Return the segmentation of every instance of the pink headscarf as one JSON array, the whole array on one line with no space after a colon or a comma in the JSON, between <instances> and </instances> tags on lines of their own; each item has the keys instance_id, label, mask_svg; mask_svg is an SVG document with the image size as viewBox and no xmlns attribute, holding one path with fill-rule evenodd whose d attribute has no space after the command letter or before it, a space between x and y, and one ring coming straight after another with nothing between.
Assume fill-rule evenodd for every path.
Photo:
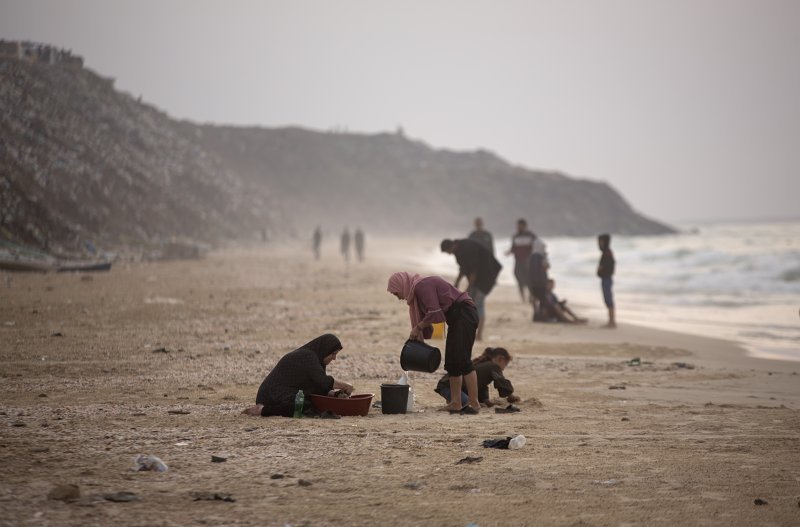
<instances>
[{"instance_id":1,"label":"pink headscarf","mask_svg":"<svg viewBox=\"0 0 800 527\"><path fill-rule=\"evenodd\" d=\"M409 311L411 326L414 327L421 321L419 309L414 292L416 285L424 278L417 274L411 275L406 272L398 272L391 275L389 279L387 291L393 294L399 294L405 298L409 307Z\"/></svg>"}]
</instances>

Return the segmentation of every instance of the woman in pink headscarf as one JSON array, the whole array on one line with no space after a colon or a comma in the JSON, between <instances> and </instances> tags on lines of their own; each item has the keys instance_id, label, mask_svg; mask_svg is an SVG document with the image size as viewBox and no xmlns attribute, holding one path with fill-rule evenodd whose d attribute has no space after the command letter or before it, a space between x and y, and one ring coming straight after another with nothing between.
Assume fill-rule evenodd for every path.
<instances>
[{"instance_id":1,"label":"woman in pink headscarf","mask_svg":"<svg viewBox=\"0 0 800 527\"><path fill-rule=\"evenodd\" d=\"M432 324L436 323L447 322L448 328L445 350L445 362L444 367L449 377L452 397L449 403L444 409L454 413L473 414L478 413L480 407L478 399L477 377L471 359L471 355L478 324L478 313L474 302L468 293L460 291L439 276L422 277L404 272L398 272L390 276L387 290L401 301L406 301L409 306L409 313L412 328L408 339L421 340L432 336ZM462 383L466 384L470 404L462 407L460 398Z\"/></svg>"}]
</instances>

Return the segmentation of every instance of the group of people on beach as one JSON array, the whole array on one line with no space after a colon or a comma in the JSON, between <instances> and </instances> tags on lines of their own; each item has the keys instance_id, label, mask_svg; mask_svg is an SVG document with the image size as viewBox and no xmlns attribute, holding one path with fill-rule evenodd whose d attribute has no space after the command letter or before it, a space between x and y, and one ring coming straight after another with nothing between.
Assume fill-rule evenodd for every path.
<instances>
[{"instance_id":1,"label":"group of people on beach","mask_svg":"<svg viewBox=\"0 0 800 527\"><path fill-rule=\"evenodd\" d=\"M446 322L449 329L446 337L444 367L446 374L435 390L449 402L441 410L462 414L478 414L482 405L490 401L488 386L493 383L502 397L510 403L519 401L509 380L503 376L503 371L513 357L504 348L487 348L482 355L473 360L472 353L479 321L476 304L467 291L460 290L439 276L422 276L405 272L396 272L389 277L387 291L408 305L411 329L408 336L409 340L423 340L432 336L433 324ZM349 395L353 390L353 386L327 375L326 368L336 357L343 345L335 335L325 334L282 357L262 382L256 397L256 404L244 410L244 414L267 416L292 416L298 389L305 394L304 400L308 402L310 394L332 395L339 390Z\"/></svg>"},{"instance_id":2,"label":"group of people on beach","mask_svg":"<svg viewBox=\"0 0 800 527\"><path fill-rule=\"evenodd\" d=\"M492 234L484 229L482 218L475 218L475 229L468 238L441 240L441 251L454 255L459 266L459 273L453 284L438 276L422 276L398 271L389 277L387 291L408 305L410 325L409 340L431 339L434 324L446 323L448 328L445 344L444 376L434 389L448 402L441 410L461 414L477 414L490 400L488 386L493 383L499 394L510 403L519 401L510 382L502 373L513 357L505 348L486 348L479 357L472 359L472 350L476 339L480 340L485 318L485 299L494 287L502 266L495 257ZM332 395L339 392L349 395L354 390L352 385L327 375L326 368L343 347L336 335L324 334L282 357L266 377L259 388L255 405L244 410L244 414L268 416L292 416L298 391L305 394ZM545 243L528 229L525 219L520 219L507 254L513 254L515 259L515 273L521 298L525 301L525 292L534 307L533 320L554 320L581 323L586 321L578 317L554 293L555 282L548 278L549 263ZM597 237L601 256L597 271L609 317L606 327L616 327L612 287L615 262L610 246L610 235L603 234ZM342 253L349 251L349 233L346 228L342 238ZM317 256L322 233L318 227L314 235L314 246ZM458 286L464 277L468 282L463 292ZM305 397L307 411L311 411L309 397Z\"/></svg>"},{"instance_id":3,"label":"group of people on beach","mask_svg":"<svg viewBox=\"0 0 800 527\"><path fill-rule=\"evenodd\" d=\"M525 219L518 219L515 233L511 236L511 245L505 254L514 256L514 275L517 281L520 297L533 306L533 322L555 322L585 324L587 320L576 315L564 300L560 300L555 292L555 280L549 277L550 262L545 242L529 230ZM476 340L482 340L485 315L485 299L494 286L502 266L494 256L494 241L491 233L485 229L482 218L478 217L474 223L475 228L466 239L446 239L441 241L441 251L454 255L459 266L459 273L454 285L457 289L462 278L467 277L467 291L475 302L480 317ZM616 327L612 288L614 268L614 259L610 247L610 235L602 234L597 239L602 254L597 273L600 278L604 301L609 313L609 321L604 327Z\"/></svg>"},{"instance_id":4,"label":"group of people on beach","mask_svg":"<svg viewBox=\"0 0 800 527\"><path fill-rule=\"evenodd\" d=\"M359 226L352 235L352 239L356 255L359 262L363 262L364 258L365 244L365 234ZM349 228L345 226L340 236L340 252L346 263L349 263L350 259L351 236ZM312 248L316 259L319 260L321 257L321 250L323 235L321 227L317 226L314 231L312 237Z\"/></svg>"}]
</instances>

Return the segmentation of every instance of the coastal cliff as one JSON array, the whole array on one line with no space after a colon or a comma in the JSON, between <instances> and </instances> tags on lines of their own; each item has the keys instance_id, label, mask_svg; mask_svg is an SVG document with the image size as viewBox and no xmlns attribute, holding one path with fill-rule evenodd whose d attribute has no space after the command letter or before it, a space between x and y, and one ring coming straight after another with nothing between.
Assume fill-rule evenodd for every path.
<instances>
[{"instance_id":1,"label":"coastal cliff","mask_svg":"<svg viewBox=\"0 0 800 527\"><path fill-rule=\"evenodd\" d=\"M517 217L525 217L535 232L548 235L588 235L603 231L621 234L654 234L671 232L671 228L638 214L608 184L517 167L486 151L466 152L438 150L398 133L373 134L328 133L296 128L271 129L206 125L174 120L160 110L114 88L114 82L83 67L80 62L47 63L5 56L0 57L0 239L42 248L76 248L89 241L110 246L129 244L152 246L177 237L213 243L223 240L305 236L314 224L324 224L335 230L359 225L372 232L398 233L421 229L452 235L469 230L473 216L482 215L494 231L511 230Z\"/></svg>"}]
</instances>

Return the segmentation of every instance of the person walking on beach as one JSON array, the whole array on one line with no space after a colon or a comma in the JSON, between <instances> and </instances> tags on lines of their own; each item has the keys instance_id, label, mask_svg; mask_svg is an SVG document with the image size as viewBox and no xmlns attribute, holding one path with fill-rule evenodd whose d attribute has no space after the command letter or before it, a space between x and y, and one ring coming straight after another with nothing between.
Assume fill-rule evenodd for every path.
<instances>
[{"instance_id":1,"label":"person walking on beach","mask_svg":"<svg viewBox=\"0 0 800 527\"><path fill-rule=\"evenodd\" d=\"M610 240L611 238L609 234L602 234L598 236L598 245L602 254L599 263L597 271L597 275L601 280L601 285L604 301L608 311L608 323L603 327L610 328L616 328L615 313L615 308L612 289L613 283L612 277L615 270L615 260L612 252L610 248Z\"/></svg>"},{"instance_id":2,"label":"person walking on beach","mask_svg":"<svg viewBox=\"0 0 800 527\"><path fill-rule=\"evenodd\" d=\"M316 261L320 259L320 253L322 238L322 234L321 227L317 226L314 231L312 244L315 257Z\"/></svg>"},{"instance_id":3,"label":"person walking on beach","mask_svg":"<svg viewBox=\"0 0 800 527\"><path fill-rule=\"evenodd\" d=\"M358 258L359 262L363 262L364 256L365 240L365 236L363 231L359 227L355 232L354 237L354 241L356 253Z\"/></svg>"},{"instance_id":4,"label":"person walking on beach","mask_svg":"<svg viewBox=\"0 0 800 527\"><path fill-rule=\"evenodd\" d=\"M486 316L485 311L485 299L494 287L502 266L486 247L471 239L462 239L454 240L446 239L441 242L441 251L455 255L459 268L459 273L454 283L454 287L458 288L462 278L466 277L468 282L467 291L475 303L478 312L479 322L476 339L482 341L482 333Z\"/></svg>"},{"instance_id":5,"label":"person walking on beach","mask_svg":"<svg viewBox=\"0 0 800 527\"><path fill-rule=\"evenodd\" d=\"M479 243L485 247L494 255L495 253L492 234L487 230L484 229L483 219L480 217L475 217L474 224L475 229L469 234L468 238Z\"/></svg>"},{"instance_id":6,"label":"person walking on beach","mask_svg":"<svg viewBox=\"0 0 800 527\"><path fill-rule=\"evenodd\" d=\"M511 248L505 253L508 255L513 254L515 259L515 264L514 273L518 284L519 292L523 302L525 301L525 290L528 286L529 270L529 260L533 250L533 241L537 236L527 229L527 223L525 219L519 219L517 222L517 232L512 237L512 243Z\"/></svg>"},{"instance_id":7,"label":"person walking on beach","mask_svg":"<svg viewBox=\"0 0 800 527\"><path fill-rule=\"evenodd\" d=\"M241 413L257 416L277 416L292 417L294 409L295 398L298 391L304 391L304 407L307 411L310 407L310 394L330 395L332 390L339 389L348 394L352 393L353 388L351 384L336 380L326 373L326 366L335 359L342 346L340 340L333 334L324 334L282 357L262 382L256 396L256 405L247 408Z\"/></svg>"},{"instance_id":8,"label":"person walking on beach","mask_svg":"<svg viewBox=\"0 0 800 527\"><path fill-rule=\"evenodd\" d=\"M443 408L451 413L478 414L480 407L478 392L477 377L471 356L478 324L478 314L475 304L469 294L458 290L441 277L435 276L423 277L405 272L396 272L389 277L387 291L408 304L411 325L410 340L423 340L432 336L433 331L432 324L446 322L449 328L446 339L444 368L447 372L452 396L447 406ZM462 385L466 385L468 404L462 406L461 397Z\"/></svg>"},{"instance_id":9,"label":"person walking on beach","mask_svg":"<svg viewBox=\"0 0 800 527\"><path fill-rule=\"evenodd\" d=\"M340 243L340 250L345 261L349 263L350 249L350 244L351 238L349 230L346 226L341 234Z\"/></svg>"}]
</instances>

